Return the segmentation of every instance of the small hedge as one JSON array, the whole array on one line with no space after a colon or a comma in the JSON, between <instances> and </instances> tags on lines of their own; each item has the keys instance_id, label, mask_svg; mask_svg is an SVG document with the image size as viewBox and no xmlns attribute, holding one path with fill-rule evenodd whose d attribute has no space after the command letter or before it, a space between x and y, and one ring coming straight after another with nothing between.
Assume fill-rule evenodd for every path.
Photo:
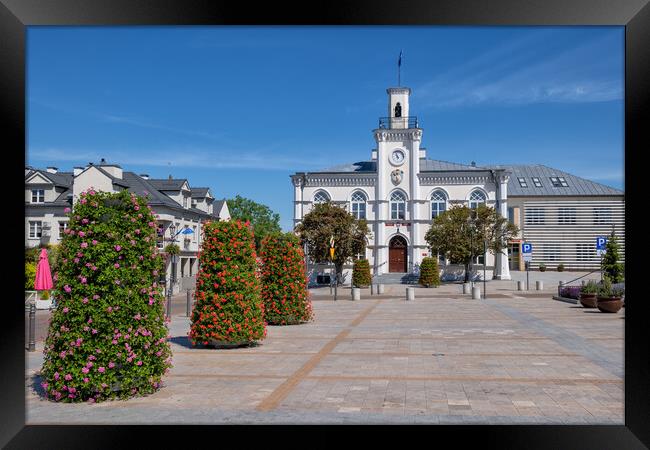
<instances>
[{"instance_id":1,"label":"small hedge","mask_svg":"<svg viewBox=\"0 0 650 450\"><path fill-rule=\"evenodd\" d=\"M440 277L437 259L432 257L424 257L420 266L420 271L419 284L428 287L432 286L437 287L440 285Z\"/></svg>"},{"instance_id":2,"label":"small hedge","mask_svg":"<svg viewBox=\"0 0 650 450\"><path fill-rule=\"evenodd\" d=\"M154 392L161 386L162 377L171 366L171 355L163 309L164 300L157 282L158 274L163 268L162 260L156 251L155 218L145 198L123 191L116 193L97 192L90 190L82 193L76 203L60 247L61 264L58 272L53 275L57 297L57 307L52 315L44 350L44 363L41 371L42 385L48 398L61 402L98 401L114 398L126 398Z\"/></svg>"},{"instance_id":3,"label":"small hedge","mask_svg":"<svg viewBox=\"0 0 650 450\"><path fill-rule=\"evenodd\" d=\"M204 237L199 255L200 267L196 281L195 304L191 317L191 326L189 337L193 345L251 344L265 337L264 307L261 297L260 282L258 278L254 238L248 222L234 221L215 221L204 224L203 229Z\"/></svg>"},{"instance_id":4,"label":"small hedge","mask_svg":"<svg viewBox=\"0 0 650 450\"><path fill-rule=\"evenodd\" d=\"M34 290L34 285L36 274L36 264L33 262L25 262L25 290Z\"/></svg>"},{"instance_id":5,"label":"small hedge","mask_svg":"<svg viewBox=\"0 0 650 450\"><path fill-rule=\"evenodd\" d=\"M352 282L354 287L368 287L371 283L371 278L369 262L367 259L360 259L355 261L354 260Z\"/></svg>"},{"instance_id":6,"label":"small hedge","mask_svg":"<svg viewBox=\"0 0 650 450\"><path fill-rule=\"evenodd\" d=\"M261 242L260 256L262 263L261 273L262 291L262 296L264 303L264 315L267 323L277 325L304 323L312 319L312 308L307 287L304 254L298 238L290 232L285 234L272 234L265 237Z\"/></svg>"}]
</instances>

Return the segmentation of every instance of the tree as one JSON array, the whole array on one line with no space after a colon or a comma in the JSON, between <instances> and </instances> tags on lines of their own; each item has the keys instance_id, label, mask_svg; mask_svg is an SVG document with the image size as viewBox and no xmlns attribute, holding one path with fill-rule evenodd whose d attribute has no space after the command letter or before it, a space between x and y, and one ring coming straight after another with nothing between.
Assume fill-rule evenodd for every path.
<instances>
[{"instance_id":1,"label":"tree","mask_svg":"<svg viewBox=\"0 0 650 450\"><path fill-rule=\"evenodd\" d=\"M517 227L502 216L494 208L481 204L474 210L466 206L455 206L437 216L432 222L431 228L427 231L425 238L433 253L442 254L453 262L465 264L465 281L469 280L469 266L471 258L484 253L484 241L487 241L487 250L494 255L500 252L507 246L507 241L515 237L519 231Z\"/></svg>"},{"instance_id":2,"label":"tree","mask_svg":"<svg viewBox=\"0 0 650 450\"><path fill-rule=\"evenodd\" d=\"M234 199L228 199L227 204L232 219L244 222L249 222L252 226L255 239L256 249L259 251L262 239L269 234L274 233L279 233L282 231L280 225L280 215L274 212L267 206L237 195Z\"/></svg>"},{"instance_id":3,"label":"tree","mask_svg":"<svg viewBox=\"0 0 650 450\"><path fill-rule=\"evenodd\" d=\"M310 212L305 215L294 231L299 235L302 245L306 244L309 258L316 263L330 263L330 241L333 237L335 251L334 262L338 283L340 284L343 265L347 263L355 254L364 253L369 232L367 222L363 219L358 220L344 209L329 202L315 204Z\"/></svg>"},{"instance_id":4,"label":"tree","mask_svg":"<svg viewBox=\"0 0 650 450\"><path fill-rule=\"evenodd\" d=\"M618 262L620 257L617 239L613 231L612 231L606 244L606 252L603 258L602 264L605 278L609 279L610 283L618 283L623 281L624 275L622 264Z\"/></svg>"},{"instance_id":5,"label":"tree","mask_svg":"<svg viewBox=\"0 0 650 450\"><path fill-rule=\"evenodd\" d=\"M191 325L189 335L192 345L200 344L220 346L224 344L232 344L236 345L251 344L265 337L266 331L263 314L264 313L253 234L249 224L237 221L216 221L206 223L203 228L204 236L199 257L200 267L196 282L195 304L191 317Z\"/></svg>"},{"instance_id":6,"label":"tree","mask_svg":"<svg viewBox=\"0 0 650 450\"><path fill-rule=\"evenodd\" d=\"M278 233L267 235L262 241L260 255L262 261L261 276L262 286L261 290L264 303L264 316L267 323L282 325L303 323L312 319L312 307L307 288L307 280L304 256L302 248L298 238L292 233Z\"/></svg>"},{"instance_id":7,"label":"tree","mask_svg":"<svg viewBox=\"0 0 650 450\"><path fill-rule=\"evenodd\" d=\"M354 261L353 270L352 285L356 287L368 287L371 283L371 278L369 262L367 259L360 259Z\"/></svg>"},{"instance_id":8,"label":"tree","mask_svg":"<svg viewBox=\"0 0 650 450\"><path fill-rule=\"evenodd\" d=\"M160 387L162 375L171 367L171 353L164 316L164 299L158 281L158 272L163 270L162 260L156 249L156 219L147 204L147 199L125 191L113 193L89 191L82 193L69 216L69 225L60 245L60 268L53 278L58 293L56 310L52 314L44 349L44 361L41 373L46 396L56 401L70 402L85 401L93 402L113 398L128 398L136 395L152 393Z\"/></svg>"},{"instance_id":9,"label":"tree","mask_svg":"<svg viewBox=\"0 0 650 450\"><path fill-rule=\"evenodd\" d=\"M440 285L440 277L438 265L437 258L429 257L424 257L420 265L420 271L419 284L428 287L432 286L437 287Z\"/></svg>"}]
</instances>

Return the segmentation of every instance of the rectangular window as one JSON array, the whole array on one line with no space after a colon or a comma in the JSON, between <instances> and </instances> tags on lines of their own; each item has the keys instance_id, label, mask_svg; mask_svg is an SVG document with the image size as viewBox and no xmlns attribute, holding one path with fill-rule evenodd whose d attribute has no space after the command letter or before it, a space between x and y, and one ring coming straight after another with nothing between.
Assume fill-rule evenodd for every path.
<instances>
[{"instance_id":1,"label":"rectangular window","mask_svg":"<svg viewBox=\"0 0 650 450\"><path fill-rule=\"evenodd\" d=\"M399 219L404 220L405 218L405 203L403 202L395 202L391 203L391 219Z\"/></svg>"},{"instance_id":2,"label":"rectangular window","mask_svg":"<svg viewBox=\"0 0 650 450\"><path fill-rule=\"evenodd\" d=\"M186 208L187 208L188 202L188 198L187 196L183 196L183 207Z\"/></svg>"},{"instance_id":3,"label":"rectangular window","mask_svg":"<svg viewBox=\"0 0 650 450\"><path fill-rule=\"evenodd\" d=\"M65 231L68 227L68 222L66 221L59 221L59 234L60 238L64 235Z\"/></svg>"},{"instance_id":4,"label":"rectangular window","mask_svg":"<svg viewBox=\"0 0 650 450\"><path fill-rule=\"evenodd\" d=\"M366 219L366 203L364 202L353 202L352 205L352 215L357 219Z\"/></svg>"},{"instance_id":5,"label":"rectangular window","mask_svg":"<svg viewBox=\"0 0 650 450\"><path fill-rule=\"evenodd\" d=\"M197 227L195 224L193 227L193 235L192 233L193 242L196 242L197 240Z\"/></svg>"},{"instance_id":6,"label":"rectangular window","mask_svg":"<svg viewBox=\"0 0 650 450\"><path fill-rule=\"evenodd\" d=\"M544 261L551 262L556 262L560 261L560 245L553 243L543 244L543 255Z\"/></svg>"},{"instance_id":7,"label":"rectangular window","mask_svg":"<svg viewBox=\"0 0 650 450\"><path fill-rule=\"evenodd\" d=\"M593 224L610 224L612 221L612 217L611 208L593 208L593 219L594 217Z\"/></svg>"},{"instance_id":8,"label":"rectangular window","mask_svg":"<svg viewBox=\"0 0 650 450\"><path fill-rule=\"evenodd\" d=\"M537 177L532 177L532 179L534 186L539 188L543 187L543 186L540 179Z\"/></svg>"},{"instance_id":9,"label":"rectangular window","mask_svg":"<svg viewBox=\"0 0 650 450\"><path fill-rule=\"evenodd\" d=\"M44 189L34 189L30 192L32 193L31 203L44 203Z\"/></svg>"},{"instance_id":10,"label":"rectangular window","mask_svg":"<svg viewBox=\"0 0 650 450\"><path fill-rule=\"evenodd\" d=\"M524 177L518 177L518 182L519 180L520 187L525 188L529 187L528 186L526 181Z\"/></svg>"},{"instance_id":11,"label":"rectangular window","mask_svg":"<svg viewBox=\"0 0 650 450\"><path fill-rule=\"evenodd\" d=\"M558 177L558 179L562 187L568 187L568 183L566 181L564 177Z\"/></svg>"},{"instance_id":12,"label":"rectangular window","mask_svg":"<svg viewBox=\"0 0 650 450\"><path fill-rule=\"evenodd\" d=\"M576 224L576 208L558 208L558 224Z\"/></svg>"},{"instance_id":13,"label":"rectangular window","mask_svg":"<svg viewBox=\"0 0 650 450\"><path fill-rule=\"evenodd\" d=\"M508 221L511 223L517 225L515 224L514 213L514 207L509 207L508 210Z\"/></svg>"},{"instance_id":14,"label":"rectangular window","mask_svg":"<svg viewBox=\"0 0 650 450\"><path fill-rule=\"evenodd\" d=\"M576 261L591 261L596 260L596 253L594 244L576 244Z\"/></svg>"},{"instance_id":15,"label":"rectangular window","mask_svg":"<svg viewBox=\"0 0 650 450\"><path fill-rule=\"evenodd\" d=\"M536 225L545 223L545 213L544 209L540 208L530 208L526 210L525 223L528 225Z\"/></svg>"},{"instance_id":16,"label":"rectangular window","mask_svg":"<svg viewBox=\"0 0 650 450\"><path fill-rule=\"evenodd\" d=\"M42 235L42 222L40 221L30 221L29 224L29 237L32 238L40 238Z\"/></svg>"},{"instance_id":17,"label":"rectangular window","mask_svg":"<svg viewBox=\"0 0 650 450\"><path fill-rule=\"evenodd\" d=\"M549 177L551 181L553 187L562 187L562 184L559 178L557 177ZM566 181L564 184L566 185Z\"/></svg>"}]
</instances>

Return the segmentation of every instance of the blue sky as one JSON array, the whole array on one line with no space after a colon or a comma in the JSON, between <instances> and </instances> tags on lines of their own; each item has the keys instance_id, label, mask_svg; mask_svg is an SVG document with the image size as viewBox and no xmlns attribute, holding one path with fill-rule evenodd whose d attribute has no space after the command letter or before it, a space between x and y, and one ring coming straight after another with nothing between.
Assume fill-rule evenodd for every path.
<instances>
[{"instance_id":1,"label":"blue sky","mask_svg":"<svg viewBox=\"0 0 650 450\"><path fill-rule=\"evenodd\" d=\"M387 115L386 88L397 85L397 58L403 50L401 84L412 89L410 115L417 115L424 131L423 144L429 158L463 163L492 164L544 164L621 189L624 176L624 27L407 27L397 26L263 27L226 26L222 27L27 27L27 164L39 167L53 165L64 171L102 158L120 164L124 169L161 178L187 178L192 186L209 186L217 198L241 195L265 204L280 214L284 230L291 229L293 192L289 174L369 159L378 117Z\"/></svg>"}]
</instances>

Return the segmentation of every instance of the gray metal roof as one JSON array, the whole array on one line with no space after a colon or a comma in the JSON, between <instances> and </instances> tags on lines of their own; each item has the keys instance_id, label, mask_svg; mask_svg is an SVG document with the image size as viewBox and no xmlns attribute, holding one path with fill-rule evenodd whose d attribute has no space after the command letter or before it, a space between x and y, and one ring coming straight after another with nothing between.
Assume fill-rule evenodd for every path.
<instances>
[{"instance_id":1,"label":"gray metal roof","mask_svg":"<svg viewBox=\"0 0 650 450\"><path fill-rule=\"evenodd\" d=\"M470 170L485 170L481 167L468 165L439 160L425 159L420 159L420 171L424 172L429 171L447 171Z\"/></svg>"},{"instance_id":2,"label":"gray metal roof","mask_svg":"<svg viewBox=\"0 0 650 450\"><path fill-rule=\"evenodd\" d=\"M163 191L177 191L181 189L183 185L188 180L184 179L149 179L150 184L156 187L156 189Z\"/></svg>"},{"instance_id":3,"label":"gray metal roof","mask_svg":"<svg viewBox=\"0 0 650 450\"><path fill-rule=\"evenodd\" d=\"M223 206L226 201L225 197L224 199L219 200L215 200L214 204L213 205L213 215L216 217L218 217L218 215L223 207Z\"/></svg>"},{"instance_id":4,"label":"gray metal roof","mask_svg":"<svg viewBox=\"0 0 650 450\"><path fill-rule=\"evenodd\" d=\"M309 173L324 173L355 172L377 172L377 166L376 161L362 161L349 164L345 164L336 166L321 170L319 170Z\"/></svg>"},{"instance_id":5,"label":"gray metal roof","mask_svg":"<svg viewBox=\"0 0 650 450\"><path fill-rule=\"evenodd\" d=\"M516 165L484 166L487 168L503 168L512 172L508 183L508 196L601 196L624 195L623 191L553 168L539 164L532 164L530 165ZM567 187L554 187L551 182L550 177L563 177L566 181ZM533 182L532 177L538 177L543 187L536 187ZM519 177L523 177L528 187L523 189L518 180Z\"/></svg>"},{"instance_id":6,"label":"gray metal roof","mask_svg":"<svg viewBox=\"0 0 650 450\"><path fill-rule=\"evenodd\" d=\"M25 175L26 178L31 177L34 173L38 173L50 180L51 180L54 185L60 187L69 187L72 185L73 177L73 172L63 172L51 173L44 170L37 169L33 169Z\"/></svg>"}]
</instances>

